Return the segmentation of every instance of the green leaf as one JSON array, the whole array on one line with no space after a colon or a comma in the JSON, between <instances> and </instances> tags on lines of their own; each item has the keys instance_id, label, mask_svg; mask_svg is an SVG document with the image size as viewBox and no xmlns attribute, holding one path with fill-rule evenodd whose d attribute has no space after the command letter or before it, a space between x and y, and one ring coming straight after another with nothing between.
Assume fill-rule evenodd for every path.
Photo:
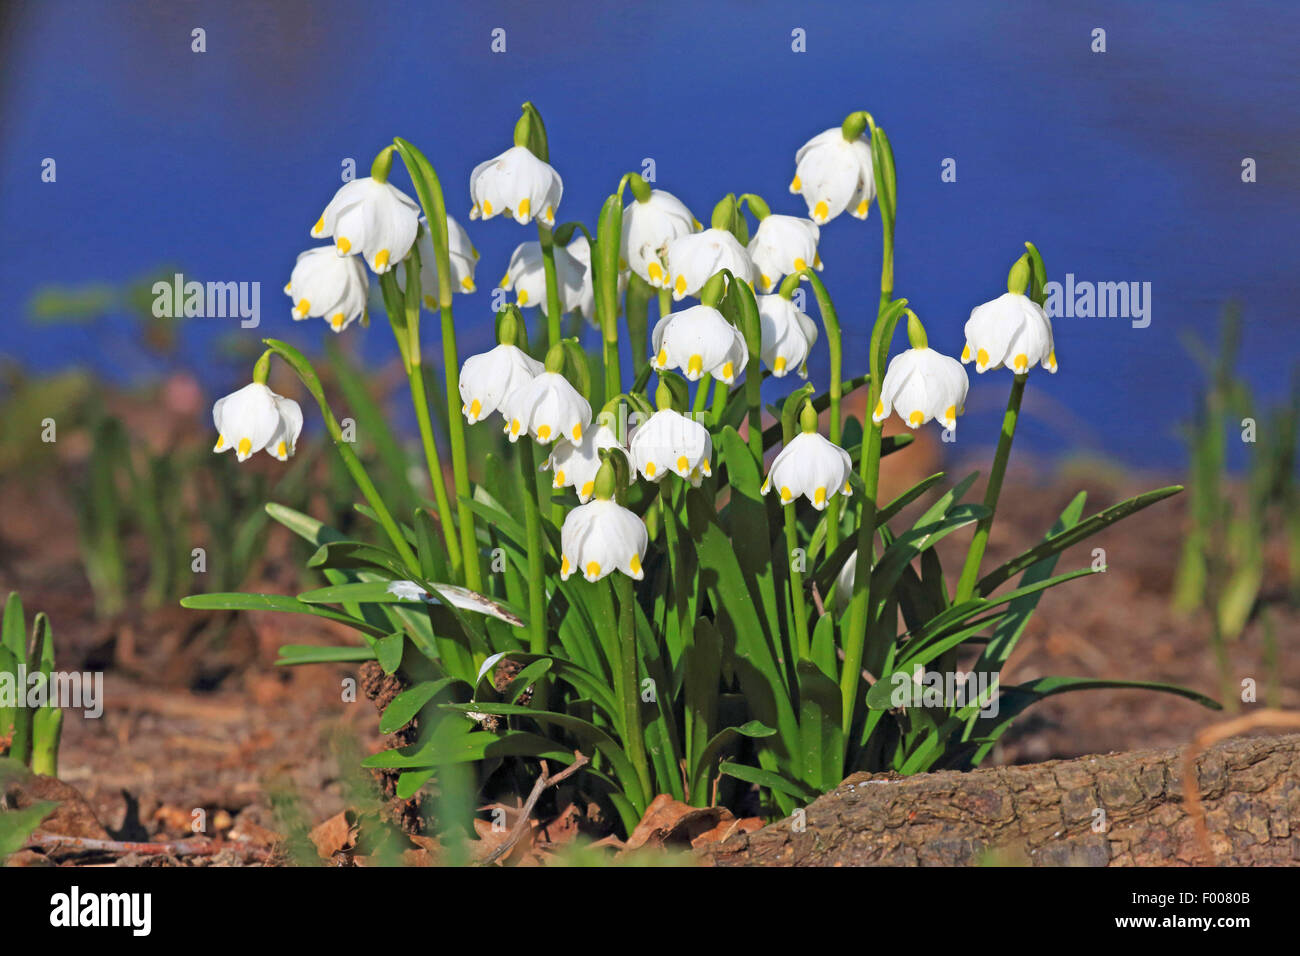
<instances>
[{"instance_id":1,"label":"green leaf","mask_svg":"<svg viewBox=\"0 0 1300 956\"><path fill-rule=\"evenodd\" d=\"M307 664L374 660L376 656L375 649L368 647L324 647L313 645L282 645L279 649L279 656L275 662L275 666L293 666Z\"/></svg>"},{"instance_id":2,"label":"green leaf","mask_svg":"<svg viewBox=\"0 0 1300 956\"><path fill-rule=\"evenodd\" d=\"M456 678L447 677L435 680L423 681L401 692L393 698L383 712L379 726L380 732L386 734L394 733L408 723L437 694L452 684L458 682Z\"/></svg>"},{"instance_id":3,"label":"green leaf","mask_svg":"<svg viewBox=\"0 0 1300 956\"><path fill-rule=\"evenodd\" d=\"M385 674L391 675L397 670L401 662L405 639L403 633L398 632L377 640L374 646L375 656Z\"/></svg>"},{"instance_id":4,"label":"green leaf","mask_svg":"<svg viewBox=\"0 0 1300 956\"><path fill-rule=\"evenodd\" d=\"M759 739L776 735L776 730L756 720L751 720L742 725L727 727L712 737L702 749L691 774L690 793L693 802L702 796L707 797L708 783L711 776L712 766L725 746L739 736ZM699 802L694 805L704 805Z\"/></svg>"},{"instance_id":5,"label":"green leaf","mask_svg":"<svg viewBox=\"0 0 1300 956\"><path fill-rule=\"evenodd\" d=\"M802 783L788 778L778 773L732 762L725 761L718 766L721 773L771 790L786 794L800 800L811 801L820 794Z\"/></svg>"},{"instance_id":6,"label":"green leaf","mask_svg":"<svg viewBox=\"0 0 1300 956\"><path fill-rule=\"evenodd\" d=\"M31 835L39 826L59 805L57 801L41 801L23 809L0 812L0 862L26 845Z\"/></svg>"},{"instance_id":7,"label":"green leaf","mask_svg":"<svg viewBox=\"0 0 1300 956\"><path fill-rule=\"evenodd\" d=\"M346 624L364 634L376 637L386 636L388 632L367 622L343 613L305 603L295 598L281 595L230 592L192 595L183 598L180 603L183 607L199 610L226 610L271 611L306 614Z\"/></svg>"}]
</instances>

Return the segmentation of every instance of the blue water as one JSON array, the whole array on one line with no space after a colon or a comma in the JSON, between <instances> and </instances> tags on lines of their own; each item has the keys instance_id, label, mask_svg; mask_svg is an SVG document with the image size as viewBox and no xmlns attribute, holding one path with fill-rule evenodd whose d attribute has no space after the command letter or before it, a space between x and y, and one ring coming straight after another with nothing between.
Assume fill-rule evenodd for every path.
<instances>
[{"instance_id":1,"label":"blue water","mask_svg":"<svg viewBox=\"0 0 1300 956\"><path fill-rule=\"evenodd\" d=\"M237 320L195 320L183 326L180 364L194 368L213 392L241 385L249 371L221 360L216 343L231 334L280 336L314 350L327 333L322 322L293 324L281 289L348 156L362 169L395 133L416 141L438 166L452 213L467 222L470 168L508 146L520 102L534 100L548 123L552 160L567 185L559 218L591 222L620 175L653 157L659 181L703 218L726 191L762 193L776 211L804 213L801 199L787 193L796 147L854 109L868 108L891 135L899 169L896 286L927 323L932 346L958 353L969 309L1003 291L1006 271L1028 238L1039 244L1053 279L1152 282L1151 326L1135 330L1125 318L1062 318L1055 322L1059 375L1032 375L1019 445L1042 455L1089 450L1141 466L1174 467L1184 459L1175 426L1190 414L1199 376L1179 341L1188 329L1212 336L1220 304L1234 296L1245 308L1243 365L1262 400L1280 398L1297 357L1297 279L1299 6L1293 3L818 3L650 2L625 11L612 4L522 3L72 3L13 3L4 20L0 155L0 278L9 306L0 353L41 371L82 363L127 380L157 368L122 315L82 327L34 325L23 317L32 292L51 283L124 282L171 262L194 278L262 282L262 327L240 333ZM844 216L823 229L824 278L842 316L851 368L863 365L879 274L880 227L875 210L866 224ZM482 258L477 295L456 298L462 355L489 345L489 295L514 246L536 233L499 219L470 226ZM1009 375L974 376L961 442L994 442ZM382 321L363 331L366 352L381 357L393 348ZM1108 53L1090 52L1092 28L1106 29ZM1258 182L1241 182L1242 157L1257 161ZM207 53L191 53L192 28L206 29ZM489 51L494 27L506 29L506 54ZM57 160L57 182L40 182L43 158ZM807 53L791 52L792 29L806 30ZM941 183L941 162L956 159L957 182ZM824 384L824 350L812 375Z\"/></svg>"}]
</instances>

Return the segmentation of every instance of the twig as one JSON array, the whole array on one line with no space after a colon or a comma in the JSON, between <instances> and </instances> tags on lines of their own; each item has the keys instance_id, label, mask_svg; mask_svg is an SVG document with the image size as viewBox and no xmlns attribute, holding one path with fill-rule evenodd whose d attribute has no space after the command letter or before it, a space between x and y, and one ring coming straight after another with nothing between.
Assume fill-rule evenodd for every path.
<instances>
[{"instance_id":1,"label":"twig","mask_svg":"<svg viewBox=\"0 0 1300 956\"><path fill-rule=\"evenodd\" d=\"M1196 758L1207 748L1227 738L1261 727L1300 727L1300 713L1289 712L1276 709L1264 709L1248 715L1221 722L1202 729L1187 747L1183 756L1183 791L1188 814L1193 820L1197 840L1206 859L1213 864L1215 855L1210 844L1204 809L1202 804L1196 766Z\"/></svg>"},{"instance_id":2,"label":"twig","mask_svg":"<svg viewBox=\"0 0 1300 956\"><path fill-rule=\"evenodd\" d=\"M167 842L132 842L76 837L53 834L38 834L29 838L25 848L66 848L89 852L103 852L119 854L194 856L215 854L230 848L262 862L271 858L271 850L242 842L214 840Z\"/></svg>"},{"instance_id":3,"label":"twig","mask_svg":"<svg viewBox=\"0 0 1300 956\"><path fill-rule=\"evenodd\" d=\"M535 783L510 833L502 844L481 861L480 865L487 866L509 853L522 836L529 823L531 814L542 793L549 787L557 785L589 762L589 757L575 750L573 763L554 776L550 775L546 760L541 761L542 773Z\"/></svg>"}]
</instances>

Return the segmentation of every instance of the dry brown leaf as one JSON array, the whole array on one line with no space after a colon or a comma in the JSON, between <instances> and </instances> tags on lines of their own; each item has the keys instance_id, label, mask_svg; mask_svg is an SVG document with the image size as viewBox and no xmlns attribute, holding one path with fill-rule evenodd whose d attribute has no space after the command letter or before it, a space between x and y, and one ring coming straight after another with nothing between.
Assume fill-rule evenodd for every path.
<instances>
[{"instance_id":1,"label":"dry brown leaf","mask_svg":"<svg viewBox=\"0 0 1300 956\"><path fill-rule=\"evenodd\" d=\"M697 808L678 801L669 794L660 794L651 802L641 820L629 837L623 852L629 852L647 846L657 848L675 844L690 845L695 838L714 829L720 824L734 820L733 815L724 807Z\"/></svg>"},{"instance_id":2,"label":"dry brown leaf","mask_svg":"<svg viewBox=\"0 0 1300 956\"><path fill-rule=\"evenodd\" d=\"M331 860L336 853L352 849L356 843L358 828L355 812L344 810L315 827L308 835L322 859Z\"/></svg>"}]
</instances>

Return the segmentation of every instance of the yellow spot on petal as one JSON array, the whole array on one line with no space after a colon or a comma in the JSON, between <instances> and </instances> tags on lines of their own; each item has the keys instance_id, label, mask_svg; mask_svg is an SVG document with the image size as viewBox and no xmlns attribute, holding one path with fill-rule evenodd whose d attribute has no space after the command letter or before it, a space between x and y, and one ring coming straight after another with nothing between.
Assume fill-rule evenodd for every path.
<instances>
[{"instance_id":1,"label":"yellow spot on petal","mask_svg":"<svg viewBox=\"0 0 1300 956\"><path fill-rule=\"evenodd\" d=\"M949 426L954 422L957 412L955 405L951 405L945 410L944 417Z\"/></svg>"},{"instance_id":2,"label":"yellow spot on petal","mask_svg":"<svg viewBox=\"0 0 1300 956\"><path fill-rule=\"evenodd\" d=\"M818 487L814 493L814 505L821 505L825 503L827 499L827 489L824 487Z\"/></svg>"},{"instance_id":3,"label":"yellow spot on petal","mask_svg":"<svg viewBox=\"0 0 1300 956\"><path fill-rule=\"evenodd\" d=\"M337 331L341 329L344 322L344 316L341 312L333 315L330 319L330 323L333 329Z\"/></svg>"},{"instance_id":4,"label":"yellow spot on petal","mask_svg":"<svg viewBox=\"0 0 1300 956\"><path fill-rule=\"evenodd\" d=\"M883 401L878 401L874 412L872 416L878 419L883 417L885 413L883 403Z\"/></svg>"},{"instance_id":5,"label":"yellow spot on petal","mask_svg":"<svg viewBox=\"0 0 1300 956\"><path fill-rule=\"evenodd\" d=\"M561 470L557 470L554 477L554 487L561 488L565 486L565 473Z\"/></svg>"},{"instance_id":6,"label":"yellow spot on petal","mask_svg":"<svg viewBox=\"0 0 1300 956\"><path fill-rule=\"evenodd\" d=\"M661 280L665 272L659 262L651 261L647 267L647 274L651 280Z\"/></svg>"},{"instance_id":7,"label":"yellow spot on petal","mask_svg":"<svg viewBox=\"0 0 1300 956\"><path fill-rule=\"evenodd\" d=\"M814 267L821 270L823 264L819 254L815 254Z\"/></svg>"},{"instance_id":8,"label":"yellow spot on petal","mask_svg":"<svg viewBox=\"0 0 1300 956\"><path fill-rule=\"evenodd\" d=\"M276 450L276 457L283 461L287 459L287 449L285 441L281 440L278 444Z\"/></svg>"},{"instance_id":9,"label":"yellow spot on petal","mask_svg":"<svg viewBox=\"0 0 1300 956\"><path fill-rule=\"evenodd\" d=\"M548 225L554 221L554 206L548 205L544 214L544 220Z\"/></svg>"},{"instance_id":10,"label":"yellow spot on petal","mask_svg":"<svg viewBox=\"0 0 1300 956\"><path fill-rule=\"evenodd\" d=\"M731 380L734 376L734 368L733 363L728 362L723 365L721 372L721 377L725 380Z\"/></svg>"},{"instance_id":11,"label":"yellow spot on petal","mask_svg":"<svg viewBox=\"0 0 1300 956\"><path fill-rule=\"evenodd\" d=\"M240 439L237 448L237 452L240 457L246 457L251 454L251 440L246 437Z\"/></svg>"},{"instance_id":12,"label":"yellow spot on petal","mask_svg":"<svg viewBox=\"0 0 1300 956\"><path fill-rule=\"evenodd\" d=\"M537 430L537 436L539 440L544 441L549 440L551 433L551 429L549 425L542 424L544 425L539 426Z\"/></svg>"},{"instance_id":13,"label":"yellow spot on petal","mask_svg":"<svg viewBox=\"0 0 1300 956\"><path fill-rule=\"evenodd\" d=\"M847 480L844 485L842 490L845 495L851 494L851 488L850 484Z\"/></svg>"},{"instance_id":14,"label":"yellow spot on petal","mask_svg":"<svg viewBox=\"0 0 1300 956\"><path fill-rule=\"evenodd\" d=\"M702 461L700 465L700 469L705 476L711 476L711 465L707 459Z\"/></svg>"},{"instance_id":15,"label":"yellow spot on petal","mask_svg":"<svg viewBox=\"0 0 1300 956\"><path fill-rule=\"evenodd\" d=\"M486 217L490 217L493 213L492 204L488 201L485 200L482 204L483 215Z\"/></svg>"},{"instance_id":16,"label":"yellow spot on petal","mask_svg":"<svg viewBox=\"0 0 1300 956\"><path fill-rule=\"evenodd\" d=\"M374 264L377 269L382 268L388 265L390 254L389 249L382 249L374 256Z\"/></svg>"},{"instance_id":17,"label":"yellow spot on petal","mask_svg":"<svg viewBox=\"0 0 1300 956\"><path fill-rule=\"evenodd\" d=\"M629 567L633 574L634 575L639 575L643 572L639 555L633 554L629 562Z\"/></svg>"},{"instance_id":18,"label":"yellow spot on petal","mask_svg":"<svg viewBox=\"0 0 1300 956\"><path fill-rule=\"evenodd\" d=\"M575 423L571 430L571 437L573 441L580 441L582 434L582 427L580 423Z\"/></svg>"},{"instance_id":19,"label":"yellow spot on petal","mask_svg":"<svg viewBox=\"0 0 1300 956\"><path fill-rule=\"evenodd\" d=\"M569 575L571 566L568 556L562 556L562 562L561 571L562 575Z\"/></svg>"},{"instance_id":20,"label":"yellow spot on petal","mask_svg":"<svg viewBox=\"0 0 1300 956\"><path fill-rule=\"evenodd\" d=\"M790 191L796 193L802 189L801 179L797 174L793 179L790 185Z\"/></svg>"},{"instance_id":21,"label":"yellow spot on petal","mask_svg":"<svg viewBox=\"0 0 1300 956\"><path fill-rule=\"evenodd\" d=\"M773 370L776 372L783 372L786 368L788 363L786 358L783 356L777 356L773 364Z\"/></svg>"},{"instance_id":22,"label":"yellow spot on petal","mask_svg":"<svg viewBox=\"0 0 1300 956\"><path fill-rule=\"evenodd\" d=\"M1047 363L1047 367L1051 372L1055 372L1057 368L1057 362L1054 351L1049 354Z\"/></svg>"},{"instance_id":23,"label":"yellow spot on petal","mask_svg":"<svg viewBox=\"0 0 1300 956\"><path fill-rule=\"evenodd\" d=\"M345 254L349 252L351 248L351 242L345 237L338 237L336 240L336 245L339 252Z\"/></svg>"},{"instance_id":24,"label":"yellow spot on petal","mask_svg":"<svg viewBox=\"0 0 1300 956\"><path fill-rule=\"evenodd\" d=\"M590 579L595 579L599 577L601 573L601 567L597 562L591 561L586 565L586 576Z\"/></svg>"},{"instance_id":25,"label":"yellow spot on petal","mask_svg":"<svg viewBox=\"0 0 1300 956\"><path fill-rule=\"evenodd\" d=\"M868 214L869 202L865 199L860 202L856 208L856 214L860 217L864 217Z\"/></svg>"},{"instance_id":26,"label":"yellow spot on petal","mask_svg":"<svg viewBox=\"0 0 1300 956\"><path fill-rule=\"evenodd\" d=\"M528 304L529 296L527 290L521 288L518 292L518 303L522 305Z\"/></svg>"},{"instance_id":27,"label":"yellow spot on petal","mask_svg":"<svg viewBox=\"0 0 1300 956\"><path fill-rule=\"evenodd\" d=\"M294 310L295 315L299 317L306 317L310 310L310 301L304 298L299 300L296 304Z\"/></svg>"},{"instance_id":28,"label":"yellow spot on petal","mask_svg":"<svg viewBox=\"0 0 1300 956\"><path fill-rule=\"evenodd\" d=\"M291 294L291 283L287 283L284 288L284 292L287 294Z\"/></svg>"},{"instance_id":29,"label":"yellow spot on petal","mask_svg":"<svg viewBox=\"0 0 1300 956\"><path fill-rule=\"evenodd\" d=\"M324 225L323 216L317 219L317 221L312 228L312 236L320 236L324 229Z\"/></svg>"},{"instance_id":30,"label":"yellow spot on petal","mask_svg":"<svg viewBox=\"0 0 1300 956\"><path fill-rule=\"evenodd\" d=\"M521 216L527 216L530 214L531 206L530 198L526 197L517 202L517 213Z\"/></svg>"},{"instance_id":31,"label":"yellow spot on petal","mask_svg":"<svg viewBox=\"0 0 1300 956\"><path fill-rule=\"evenodd\" d=\"M689 470L689 462L685 455L681 455L677 460L677 472L684 474Z\"/></svg>"},{"instance_id":32,"label":"yellow spot on petal","mask_svg":"<svg viewBox=\"0 0 1300 956\"><path fill-rule=\"evenodd\" d=\"M218 441L213 451L221 451L225 447L226 441L224 434L219 434Z\"/></svg>"},{"instance_id":33,"label":"yellow spot on petal","mask_svg":"<svg viewBox=\"0 0 1300 956\"><path fill-rule=\"evenodd\" d=\"M477 420L481 413L482 409L482 405L480 399L474 398L470 404L469 409L471 417Z\"/></svg>"},{"instance_id":34,"label":"yellow spot on petal","mask_svg":"<svg viewBox=\"0 0 1300 956\"><path fill-rule=\"evenodd\" d=\"M475 292L475 285L473 279L467 276L462 279L460 284L466 292Z\"/></svg>"},{"instance_id":35,"label":"yellow spot on petal","mask_svg":"<svg viewBox=\"0 0 1300 956\"><path fill-rule=\"evenodd\" d=\"M968 362L970 360L971 354L969 343L964 346L961 356L961 360L964 362Z\"/></svg>"},{"instance_id":36,"label":"yellow spot on petal","mask_svg":"<svg viewBox=\"0 0 1300 956\"><path fill-rule=\"evenodd\" d=\"M908 424L914 427L921 425L924 421L924 414L920 411L913 411L908 418Z\"/></svg>"},{"instance_id":37,"label":"yellow spot on petal","mask_svg":"<svg viewBox=\"0 0 1300 956\"><path fill-rule=\"evenodd\" d=\"M829 218L829 208L826 201L822 200L816 203L813 213L813 218L820 223L824 223Z\"/></svg>"},{"instance_id":38,"label":"yellow spot on petal","mask_svg":"<svg viewBox=\"0 0 1300 956\"><path fill-rule=\"evenodd\" d=\"M655 361L657 367L662 368L667 364L667 355L666 350L661 349L656 356Z\"/></svg>"},{"instance_id":39,"label":"yellow spot on petal","mask_svg":"<svg viewBox=\"0 0 1300 956\"><path fill-rule=\"evenodd\" d=\"M986 368L989 362L989 355L985 349L982 348L977 351L976 359L978 368L981 369Z\"/></svg>"},{"instance_id":40,"label":"yellow spot on petal","mask_svg":"<svg viewBox=\"0 0 1300 956\"><path fill-rule=\"evenodd\" d=\"M763 285L765 289L770 290L773 286L773 281L770 277L765 274L761 274L761 280Z\"/></svg>"},{"instance_id":41,"label":"yellow spot on petal","mask_svg":"<svg viewBox=\"0 0 1300 956\"><path fill-rule=\"evenodd\" d=\"M800 257L794 260L794 268L796 272L801 271L807 268L807 261Z\"/></svg>"},{"instance_id":42,"label":"yellow spot on petal","mask_svg":"<svg viewBox=\"0 0 1300 956\"><path fill-rule=\"evenodd\" d=\"M1027 370L1028 366L1028 358L1026 354L1021 353L1016 356L1013 361L1013 365L1016 372L1021 373Z\"/></svg>"},{"instance_id":43,"label":"yellow spot on petal","mask_svg":"<svg viewBox=\"0 0 1300 956\"><path fill-rule=\"evenodd\" d=\"M647 461L644 466L644 472L648 478L653 478L656 472L656 467L654 461Z\"/></svg>"},{"instance_id":44,"label":"yellow spot on petal","mask_svg":"<svg viewBox=\"0 0 1300 956\"><path fill-rule=\"evenodd\" d=\"M584 483L580 491L581 497L588 498L594 493L594 481L589 481Z\"/></svg>"},{"instance_id":45,"label":"yellow spot on petal","mask_svg":"<svg viewBox=\"0 0 1300 956\"><path fill-rule=\"evenodd\" d=\"M510 425L510 431L511 435L516 436L518 435L521 429L521 422L517 419L513 419Z\"/></svg>"},{"instance_id":46,"label":"yellow spot on petal","mask_svg":"<svg viewBox=\"0 0 1300 956\"><path fill-rule=\"evenodd\" d=\"M678 275L675 281L674 290L679 295L683 295L686 293L687 285L686 278L682 275Z\"/></svg>"},{"instance_id":47,"label":"yellow spot on petal","mask_svg":"<svg viewBox=\"0 0 1300 956\"><path fill-rule=\"evenodd\" d=\"M794 498L791 491L787 486L782 486L780 490L781 499L783 503L788 503Z\"/></svg>"},{"instance_id":48,"label":"yellow spot on petal","mask_svg":"<svg viewBox=\"0 0 1300 956\"><path fill-rule=\"evenodd\" d=\"M696 354L689 357L687 371L688 375L693 375L697 376L701 374L703 370L703 361L701 355Z\"/></svg>"}]
</instances>

